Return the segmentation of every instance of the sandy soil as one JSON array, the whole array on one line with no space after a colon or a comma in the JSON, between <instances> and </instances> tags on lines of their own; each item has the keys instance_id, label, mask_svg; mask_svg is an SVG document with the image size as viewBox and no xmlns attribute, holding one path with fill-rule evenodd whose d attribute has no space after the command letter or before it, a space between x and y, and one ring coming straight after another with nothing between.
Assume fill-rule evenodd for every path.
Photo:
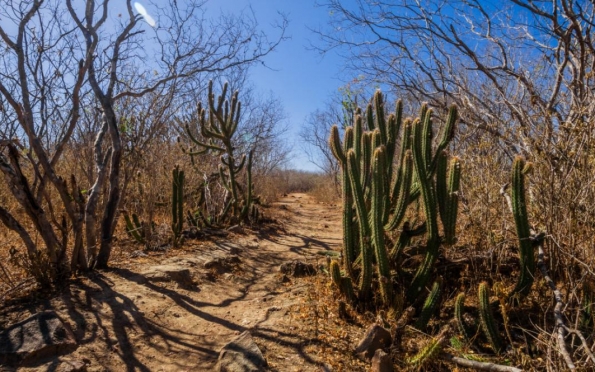
<instances>
[{"instance_id":1,"label":"sandy soil","mask_svg":"<svg viewBox=\"0 0 595 372\"><path fill-rule=\"evenodd\" d=\"M323 274L305 278L284 277L279 271L280 264L296 259L319 266L326 264L326 259L319 251L340 249L341 240L340 207L316 202L306 194L291 194L264 212L278 221L265 227L223 237L211 236L207 239L188 240L182 249L173 249L143 257L133 257L129 254L140 247L120 247L120 258L112 270L77 279L62 292L46 299L31 299L0 311L0 326L5 326L41 310L52 309L71 325L80 345L74 353L38 365L19 369L25 371L61 370L63 360L81 360L87 362L87 371L209 371L215 367L220 348L241 332L249 330L265 356L271 371L359 370L363 367L350 359L349 344L354 343L355 335L337 322L332 306L321 305L333 295ZM191 268L194 283L140 281L138 274L153 266L165 263L185 265ZM228 266L227 270L205 269L204 262L215 257L229 257L229 251L237 250L240 262Z\"/></svg>"}]
</instances>

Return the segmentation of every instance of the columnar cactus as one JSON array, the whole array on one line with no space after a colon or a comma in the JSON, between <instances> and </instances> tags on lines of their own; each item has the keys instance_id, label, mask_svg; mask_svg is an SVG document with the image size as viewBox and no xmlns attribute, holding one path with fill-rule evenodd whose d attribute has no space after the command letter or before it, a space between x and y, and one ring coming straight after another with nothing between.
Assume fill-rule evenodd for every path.
<instances>
[{"instance_id":1,"label":"columnar cactus","mask_svg":"<svg viewBox=\"0 0 595 372\"><path fill-rule=\"evenodd\" d=\"M488 284L486 282L482 282L479 286L478 294L479 300L479 311L481 327L492 348L496 353L500 353L502 349L502 343L490 305Z\"/></svg>"},{"instance_id":2,"label":"columnar cactus","mask_svg":"<svg viewBox=\"0 0 595 372\"><path fill-rule=\"evenodd\" d=\"M455 299L454 313L455 321L460 333L467 342L472 339L472 333L467 326L464 320L463 315L464 308L465 294L460 292Z\"/></svg>"},{"instance_id":3,"label":"columnar cactus","mask_svg":"<svg viewBox=\"0 0 595 372\"><path fill-rule=\"evenodd\" d=\"M234 150L233 139L239 124L241 106L237 91L232 94L230 102L226 98L228 83L224 84L222 93L215 103L215 96L213 92L213 84L211 80L208 90L208 110L204 109L199 101L198 106L198 132L200 136L196 136L190 129L188 122L183 125L190 141L194 144L194 148L185 151L191 158L193 162L195 156L210 152L221 155L219 169L220 181L229 194L222 210L218 217L219 221L225 219L230 210L234 219L244 220L248 218L252 203L252 188L251 181L252 151L250 154L246 170L249 180L246 194L241 196L238 175L244 170L246 163L246 154L237 157Z\"/></svg>"},{"instance_id":4,"label":"columnar cactus","mask_svg":"<svg viewBox=\"0 0 595 372\"><path fill-rule=\"evenodd\" d=\"M332 152L341 166L343 179L343 265L347 276L357 283L358 296L361 301L370 299L373 281L377 281L381 299L385 306L390 306L394 301L392 294L397 278L391 276L396 270L398 254L413 236L426 233L427 237L426 256L407 291L408 302L414 302L430 279L441 241L438 229L438 202L436 194L436 182L443 188L444 200L440 200L441 217L447 242L453 243L458 200L457 195L460 173L460 163L455 157L447 173L448 166L441 163L440 176L444 179L436 181L439 155L448 161L447 155L444 151L452 136L457 111L452 107L437 152L432 151L432 111L424 105L418 120L403 120L403 104L398 100L395 113L385 115L384 97L378 90L364 112L358 109L355 113L353 126L345 128L343 142L339 136L339 127L333 126L329 141ZM413 229L403 221L408 205L422 195L426 219L425 223ZM387 234L402 226L402 231L397 242L392 242Z\"/></svg>"},{"instance_id":5,"label":"columnar cactus","mask_svg":"<svg viewBox=\"0 0 595 372\"><path fill-rule=\"evenodd\" d=\"M355 261L356 251L353 224L353 195L349 178L346 155L348 150L353 147L356 155L356 157L361 148L360 139L354 143L354 133L356 139L361 137L361 115L355 123L355 131L348 127L345 131L343 145L342 147L339 137L339 131L336 125L332 127L329 142L332 151L341 166L342 170L343 217L342 221L343 225L343 248L344 266L350 278L354 279L355 277L353 273L352 264Z\"/></svg>"},{"instance_id":6,"label":"columnar cactus","mask_svg":"<svg viewBox=\"0 0 595 372\"><path fill-rule=\"evenodd\" d=\"M181 242L181 232L182 232L184 216L183 211L183 200L184 178L184 171L179 169L178 164L172 171L172 224L171 224L173 235L172 243L174 247L178 246Z\"/></svg>"},{"instance_id":7,"label":"columnar cactus","mask_svg":"<svg viewBox=\"0 0 595 372\"><path fill-rule=\"evenodd\" d=\"M415 324L415 328L422 330L426 328L427 324L431 317L435 312L439 302L441 294L441 287L442 281L438 279L433 285L431 290L423 305L422 310Z\"/></svg>"},{"instance_id":8,"label":"columnar cactus","mask_svg":"<svg viewBox=\"0 0 595 372\"><path fill-rule=\"evenodd\" d=\"M522 156L517 156L514 160L513 164L512 181L512 208L519 242L520 260L521 267L519 280L512 293L517 293L525 297L530 292L533 282L536 265L535 261L533 244L531 240L531 233L528 218L525 195L525 175L531 167L530 163L526 164Z\"/></svg>"}]
</instances>

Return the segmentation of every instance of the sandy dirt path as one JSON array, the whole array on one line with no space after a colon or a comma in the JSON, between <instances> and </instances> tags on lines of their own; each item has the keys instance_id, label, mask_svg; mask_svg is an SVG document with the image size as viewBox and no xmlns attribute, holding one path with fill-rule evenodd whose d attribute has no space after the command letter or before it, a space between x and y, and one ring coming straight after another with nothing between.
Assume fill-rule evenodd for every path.
<instances>
[{"instance_id":1,"label":"sandy dirt path","mask_svg":"<svg viewBox=\"0 0 595 372\"><path fill-rule=\"evenodd\" d=\"M315 287L328 279L322 275L306 278L285 277L278 271L281 264L296 259L319 267L327 262L318 252L324 250L339 250L341 242L340 210L338 206L319 203L306 194L290 194L265 211L278 222L262 228L210 239L188 240L183 249L133 258L128 250L122 247L117 267L109 271L78 279L57 297L18 305L0 316L19 320L39 311L53 309L71 325L80 345L74 353L23 370L60 370L64 360L83 360L89 371L208 371L215 367L220 347L242 332L249 330L262 351L272 371L319 371L327 369L319 355L333 348L320 339L317 326L318 316L312 318L312 311L317 312ZM190 267L193 283L147 281L138 275L151 267L165 264ZM228 260L235 252L240 261L227 263L222 267L205 269L204 262L215 259Z\"/></svg>"}]
</instances>

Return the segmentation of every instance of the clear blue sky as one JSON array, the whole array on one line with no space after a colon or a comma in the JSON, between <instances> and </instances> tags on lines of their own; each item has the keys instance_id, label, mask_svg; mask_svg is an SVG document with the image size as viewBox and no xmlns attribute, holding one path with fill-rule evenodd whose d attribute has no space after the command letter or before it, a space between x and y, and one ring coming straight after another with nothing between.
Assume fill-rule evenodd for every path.
<instances>
[{"instance_id":1,"label":"clear blue sky","mask_svg":"<svg viewBox=\"0 0 595 372\"><path fill-rule=\"evenodd\" d=\"M265 62L270 69L258 66L252 70L251 80L259 91L265 94L271 92L281 100L287 114L290 128L287 134L288 141L295 142L292 157L292 166L298 169L317 170L315 166L310 163L300 147L298 133L309 114L318 108L322 109L329 98L344 82L349 80L349 76L341 76L343 62L339 56L333 53L322 56L316 51L308 50L311 43L319 43L318 37L307 28L316 28L328 22L328 10L322 7L317 7L314 0L291 1L287 0L274 1L268 0L210 0L206 5L210 12L217 13L222 10L226 12L238 12L251 6L262 30L279 33L270 26L280 19L278 12L284 13L289 20L287 35L291 38L280 45L277 51L266 57Z\"/></svg>"}]
</instances>

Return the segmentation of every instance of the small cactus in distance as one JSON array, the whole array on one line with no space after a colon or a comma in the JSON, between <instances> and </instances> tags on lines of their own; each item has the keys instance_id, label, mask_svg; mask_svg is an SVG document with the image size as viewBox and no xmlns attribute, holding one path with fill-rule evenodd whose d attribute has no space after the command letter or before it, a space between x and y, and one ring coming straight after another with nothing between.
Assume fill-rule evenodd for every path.
<instances>
[{"instance_id":1,"label":"small cactus in distance","mask_svg":"<svg viewBox=\"0 0 595 372\"><path fill-rule=\"evenodd\" d=\"M136 213L132 213L132 219L129 214L125 210L124 215L126 226L126 230L127 234L139 243L145 244L145 234L144 227Z\"/></svg>"},{"instance_id":2,"label":"small cactus in distance","mask_svg":"<svg viewBox=\"0 0 595 372\"><path fill-rule=\"evenodd\" d=\"M181 244L183 223L184 219L183 206L184 174L184 171L180 169L178 165L176 165L172 172L172 224L171 224L173 236L172 241L173 246L176 247Z\"/></svg>"}]
</instances>

